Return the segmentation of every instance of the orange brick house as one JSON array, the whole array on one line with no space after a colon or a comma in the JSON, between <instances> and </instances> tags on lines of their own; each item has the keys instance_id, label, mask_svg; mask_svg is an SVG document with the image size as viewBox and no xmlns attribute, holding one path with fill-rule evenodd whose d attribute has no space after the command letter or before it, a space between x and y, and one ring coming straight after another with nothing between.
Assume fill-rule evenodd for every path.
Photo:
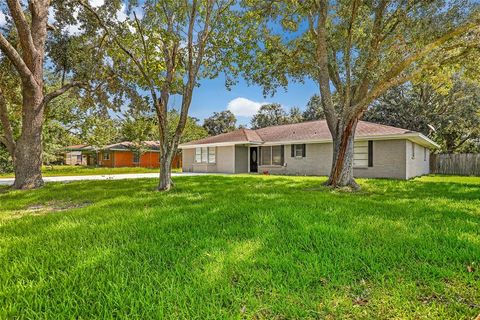
<instances>
[{"instance_id":1,"label":"orange brick house","mask_svg":"<svg viewBox=\"0 0 480 320\"><path fill-rule=\"evenodd\" d=\"M81 152L86 158L86 162L88 165L104 167L134 167L155 168L159 168L160 164L159 151L159 143L155 141L143 141L139 149L133 142L126 141L109 145L108 145L99 149L96 149L90 146L85 146L76 150ZM172 164L172 168L181 168L181 156L177 155Z\"/></svg>"}]
</instances>

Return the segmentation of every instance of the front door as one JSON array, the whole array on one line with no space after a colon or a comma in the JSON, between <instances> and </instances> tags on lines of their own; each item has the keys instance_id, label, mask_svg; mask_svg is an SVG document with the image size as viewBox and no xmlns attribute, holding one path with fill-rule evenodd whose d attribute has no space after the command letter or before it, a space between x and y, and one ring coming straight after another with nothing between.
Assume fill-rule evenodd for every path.
<instances>
[{"instance_id":1,"label":"front door","mask_svg":"<svg viewBox=\"0 0 480 320\"><path fill-rule=\"evenodd\" d=\"M250 172L258 172L258 147L253 147L251 148L250 149Z\"/></svg>"}]
</instances>

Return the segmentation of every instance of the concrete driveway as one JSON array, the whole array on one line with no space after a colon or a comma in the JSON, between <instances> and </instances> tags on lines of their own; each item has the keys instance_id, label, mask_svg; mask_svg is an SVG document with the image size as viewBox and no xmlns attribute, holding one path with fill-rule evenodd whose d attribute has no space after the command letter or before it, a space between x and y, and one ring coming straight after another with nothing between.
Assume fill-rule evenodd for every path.
<instances>
[{"instance_id":1,"label":"concrete driveway","mask_svg":"<svg viewBox=\"0 0 480 320\"><path fill-rule=\"evenodd\" d=\"M129 179L152 178L159 178L159 173L140 173L138 174L124 174L102 175L78 176L69 176L47 177L43 178L46 183L53 182L72 182L77 181L100 180L116 180ZM14 178L0 178L0 185L12 185L14 181ZM179 176L188 176L205 175L201 173L172 173L172 177Z\"/></svg>"}]
</instances>

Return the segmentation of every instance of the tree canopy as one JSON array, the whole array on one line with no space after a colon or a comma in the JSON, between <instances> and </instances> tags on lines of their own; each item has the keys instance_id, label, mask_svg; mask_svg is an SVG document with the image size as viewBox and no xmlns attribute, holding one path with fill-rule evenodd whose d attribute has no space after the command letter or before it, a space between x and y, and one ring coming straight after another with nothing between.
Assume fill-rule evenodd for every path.
<instances>
[{"instance_id":1,"label":"tree canopy","mask_svg":"<svg viewBox=\"0 0 480 320\"><path fill-rule=\"evenodd\" d=\"M252 129L257 129L276 125L280 125L288 123L288 116L287 114L281 105L277 103L269 104L262 105L256 114L252 117L251 121L251 125Z\"/></svg>"},{"instance_id":2,"label":"tree canopy","mask_svg":"<svg viewBox=\"0 0 480 320\"><path fill-rule=\"evenodd\" d=\"M207 131L209 135L216 135L232 131L236 129L236 122L237 120L234 114L228 110L218 112L214 112L212 116L209 117L204 120L203 126Z\"/></svg>"},{"instance_id":3,"label":"tree canopy","mask_svg":"<svg viewBox=\"0 0 480 320\"><path fill-rule=\"evenodd\" d=\"M452 88L445 93L429 84L406 84L390 90L370 106L363 118L365 120L399 127L421 132L435 140L441 147L440 151L449 153L458 152L478 152L480 148L479 140L480 136L480 87L476 84L466 82L456 79Z\"/></svg>"}]
</instances>

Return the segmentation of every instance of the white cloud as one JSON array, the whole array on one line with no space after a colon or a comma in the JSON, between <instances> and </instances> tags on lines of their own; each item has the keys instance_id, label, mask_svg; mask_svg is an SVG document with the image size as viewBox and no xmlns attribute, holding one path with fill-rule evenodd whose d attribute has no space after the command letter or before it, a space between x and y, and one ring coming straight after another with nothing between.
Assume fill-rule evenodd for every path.
<instances>
[{"instance_id":1,"label":"white cloud","mask_svg":"<svg viewBox=\"0 0 480 320\"><path fill-rule=\"evenodd\" d=\"M117 12L116 17L119 22L123 22L128 18L127 13L126 14L127 9L125 4L122 4L121 9Z\"/></svg>"},{"instance_id":2,"label":"white cloud","mask_svg":"<svg viewBox=\"0 0 480 320\"><path fill-rule=\"evenodd\" d=\"M56 18L55 20L56 10L51 6L50 8L49 6L48 13L48 23L50 24L54 24L56 20Z\"/></svg>"},{"instance_id":3,"label":"white cloud","mask_svg":"<svg viewBox=\"0 0 480 320\"><path fill-rule=\"evenodd\" d=\"M4 13L0 12L0 27L1 27L5 26L7 22L6 19L6 15Z\"/></svg>"},{"instance_id":4,"label":"white cloud","mask_svg":"<svg viewBox=\"0 0 480 320\"><path fill-rule=\"evenodd\" d=\"M89 0L89 4L93 7L99 7L104 5L105 1L103 0Z\"/></svg>"},{"instance_id":5,"label":"white cloud","mask_svg":"<svg viewBox=\"0 0 480 320\"><path fill-rule=\"evenodd\" d=\"M234 115L239 116L251 117L252 116L259 110L261 106L268 103L269 102L258 102L250 100L246 98L240 97L239 97L230 101L227 106L227 109L231 111Z\"/></svg>"}]
</instances>

